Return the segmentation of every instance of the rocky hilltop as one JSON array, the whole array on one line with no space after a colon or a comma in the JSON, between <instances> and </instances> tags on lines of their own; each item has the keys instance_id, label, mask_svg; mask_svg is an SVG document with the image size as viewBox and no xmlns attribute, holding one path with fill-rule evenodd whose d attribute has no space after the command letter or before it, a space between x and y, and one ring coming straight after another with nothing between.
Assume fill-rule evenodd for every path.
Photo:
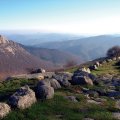
<instances>
[{"instance_id":1,"label":"rocky hilltop","mask_svg":"<svg viewBox=\"0 0 120 120\"><path fill-rule=\"evenodd\" d=\"M32 55L19 45L18 43L8 40L4 36L0 35L0 79L7 77L13 74L18 74L27 73L29 69L38 68L42 68L40 67L47 69L47 70L52 69L53 69L53 64L47 61L39 59L36 57Z\"/></svg>"},{"instance_id":2,"label":"rocky hilltop","mask_svg":"<svg viewBox=\"0 0 120 120\"><path fill-rule=\"evenodd\" d=\"M0 89L0 118L7 120L15 118L16 120L29 118L29 120L38 119L38 120L45 119L54 120L52 119L60 120L58 119L73 120L119 120L120 118L120 70L119 72L120 64L120 57L114 57L112 58L103 58L92 61L73 68L68 69L64 71L58 72L47 72L43 69L39 71L39 74L32 74L28 76L23 75L19 76L15 76L0 84L1 88ZM46 115L47 112L47 117Z\"/></svg>"}]
</instances>

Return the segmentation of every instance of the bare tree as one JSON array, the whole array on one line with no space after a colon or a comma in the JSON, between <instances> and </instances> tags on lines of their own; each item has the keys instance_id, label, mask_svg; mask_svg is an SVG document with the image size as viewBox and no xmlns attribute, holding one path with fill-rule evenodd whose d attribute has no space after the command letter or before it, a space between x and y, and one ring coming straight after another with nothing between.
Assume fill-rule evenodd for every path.
<instances>
[{"instance_id":1,"label":"bare tree","mask_svg":"<svg viewBox=\"0 0 120 120\"><path fill-rule=\"evenodd\" d=\"M110 57L119 57L120 55L120 46L115 46L111 48L107 51L107 56Z\"/></svg>"}]
</instances>

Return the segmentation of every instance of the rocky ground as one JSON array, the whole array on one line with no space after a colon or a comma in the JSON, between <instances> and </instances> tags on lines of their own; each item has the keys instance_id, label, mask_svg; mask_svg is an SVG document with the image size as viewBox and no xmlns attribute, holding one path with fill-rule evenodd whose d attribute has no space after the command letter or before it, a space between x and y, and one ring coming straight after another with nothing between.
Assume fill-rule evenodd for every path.
<instances>
[{"instance_id":1,"label":"rocky ground","mask_svg":"<svg viewBox=\"0 0 120 120\"><path fill-rule=\"evenodd\" d=\"M22 78L12 78L0 83L0 118L4 120L119 120L120 118L120 78L119 59L112 58L114 59L107 59L100 61L95 61L90 64L86 64L86 65L70 69L66 71L62 72L57 72L47 77L45 75L43 80L35 78L30 79Z\"/></svg>"}]
</instances>

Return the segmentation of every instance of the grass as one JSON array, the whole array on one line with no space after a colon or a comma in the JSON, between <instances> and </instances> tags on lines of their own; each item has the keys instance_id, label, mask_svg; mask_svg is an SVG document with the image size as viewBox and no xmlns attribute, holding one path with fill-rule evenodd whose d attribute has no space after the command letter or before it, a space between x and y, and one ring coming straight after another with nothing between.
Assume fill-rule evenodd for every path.
<instances>
[{"instance_id":1,"label":"grass","mask_svg":"<svg viewBox=\"0 0 120 120\"><path fill-rule=\"evenodd\" d=\"M46 100L42 101L38 99L37 103L33 104L30 108L23 110L13 109L8 116L7 116L2 120L81 120L86 117L89 117L98 120L115 120L112 118L111 111L111 105L110 107L111 101L108 101L110 104L109 104L105 104L104 106L89 104L86 102L86 98L83 94L79 94L74 91L77 89L81 89L81 86L74 86L69 88L64 88L57 90L56 90L54 98L50 100ZM29 83L33 87L37 81L35 82L32 80L19 79L19 83L17 79L15 80L10 81L12 82L5 82L3 85L5 86L0 88L0 91L8 92L10 89L12 95L13 92L14 93L15 90L21 86ZM66 99L64 98L69 95L76 96L78 100L77 104L73 102ZM18 84L15 83L18 82Z\"/></svg>"},{"instance_id":2,"label":"grass","mask_svg":"<svg viewBox=\"0 0 120 120\"><path fill-rule=\"evenodd\" d=\"M92 90L97 89L104 87L104 86L73 86L69 88L62 88L58 90L55 91L55 95L53 99L49 100L46 100L42 101L38 99L37 103L33 104L30 108L23 110L13 109L8 116L7 116L2 120L83 120L83 118L92 118L96 120L115 120L112 116L112 112L120 110L114 108L115 104L114 100L104 97L102 97L108 100L102 105L88 104L87 101L86 97L82 94L77 92L82 90L80 89L83 87L84 87L88 88ZM30 80L24 79L15 79L13 80L8 81L1 83L0 84L0 100L3 101L7 101L8 97L12 94L20 87L25 85L29 85L32 89L34 88L38 81L39 80L34 79ZM115 66L115 62L110 62L112 63L107 63L102 66L96 71L92 71L92 73L96 75L113 74L120 74L120 72L118 68L118 66ZM76 96L78 101L79 102L75 103L66 99L65 100L65 96L70 96L68 95L75 96ZM69 70L70 71L74 71L78 68L76 67ZM117 89L119 90L119 86Z\"/></svg>"},{"instance_id":3,"label":"grass","mask_svg":"<svg viewBox=\"0 0 120 120\"><path fill-rule=\"evenodd\" d=\"M38 100L38 102L30 107L30 108L23 110L18 110L16 109L11 112L8 116L3 119L4 120L81 120L85 117L88 117L93 118L97 120L115 120L112 117L111 113L108 109L98 105L88 104L85 101L85 100L81 94L79 97L80 101L76 103L69 101L64 98L65 94L59 90L60 91L57 91L53 99L49 100L42 101ZM87 109L87 111L85 112L81 112L80 110L82 109Z\"/></svg>"},{"instance_id":4,"label":"grass","mask_svg":"<svg viewBox=\"0 0 120 120\"><path fill-rule=\"evenodd\" d=\"M102 66L100 66L98 70L96 70L92 71L93 74L97 76L102 75L110 74L111 75L120 75L120 71L119 66L116 65L116 61L111 61L113 62L106 63Z\"/></svg>"},{"instance_id":5,"label":"grass","mask_svg":"<svg viewBox=\"0 0 120 120\"><path fill-rule=\"evenodd\" d=\"M116 61L111 61L113 62L105 63L101 66L97 69L99 70L93 70L92 73L93 74L96 76L98 76L102 75L100 76L108 74L115 75L120 75L120 67L116 65ZM80 67L73 67L71 68L66 70L67 72L71 72L72 73L78 69ZM84 66L83 64L83 67L87 67L89 66L85 64ZM91 65L91 64L90 63L90 65ZM82 65L81 64L81 66L82 66Z\"/></svg>"}]
</instances>

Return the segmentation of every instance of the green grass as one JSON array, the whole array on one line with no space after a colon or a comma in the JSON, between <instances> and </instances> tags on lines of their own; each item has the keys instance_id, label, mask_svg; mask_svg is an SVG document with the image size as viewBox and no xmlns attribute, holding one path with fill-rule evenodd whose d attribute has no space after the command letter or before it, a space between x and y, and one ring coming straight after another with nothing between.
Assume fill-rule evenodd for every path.
<instances>
[{"instance_id":1,"label":"green grass","mask_svg":"<svg viewBox=\"0 0 120 120\"><path fill-rule=\"evenodd\" d=\"M113 62L105 63L101 66L97 69L99 70L94 70L93 69L92 74L96 75L96 76L109 74L114 75L120 75L120 67L114 64L116 64L116 61L111 61ZM71 68L66 70L67 72L71 72L72 73L78 69L80 67L73 67ZM88 65L83 65L83 67L88 67ZM81 66L82 66L82 65L81 64Z\"/></svg>"},{"instance_id":2,"label":"green grass","mask_svg":"<svg viewBox=\"0 0 120 120\"><path fill-rule=\"evenodd\" d=\"M81 89L81 86L75 86L68 88L64 88L57 90L56 90L54 98L50 100L46 100L42 101L38 99L37 103L33 104L30 108L24 110L12 109L12 112L2 120L81 120L86 117L90 117L97 120L115 120L112 118L111 111L111 105L112 107L111 101L107 101L109 102L103 106L97 105L89 104L86 102L86 98L83 94L79 94L74 90L79 89ZM3 85L5 86L0 88L0 91L8 92L10 89L12 95L13 92L14 93L15 90L21 86L29 83L33 87L36 83L37 81L21 79L19 80L15 79L17 80L13 80L10 82L5 82ZM65 100L65 96L69 96L67 95L72 95L77 97L78 101L77 103L72 102L66 99ZM84 110L85 109L88 111L84 112ZM80 111L83 110L82 112ZM17 85L16 83L17 81ZM7 101L7 98L6 99ZM108 104L109 103L111 104ZM114 109L114 106L113 107Z\"/></svg>"},{"instance_id":3,"label":"green grass","mask_svg":"<svg viewBox=\"0 0 120 120\"><path fill-rule=\"evenodd\" d=\"M99 89L101 89L105 86L99 85L101 86L72 86L69 88L62 88L60 89L55 91L55 95L53 99L49 100L46 100L42 101L38 99L37 103L33 104L30 108L24 110L12 109L12 112L2 120L81 120L86 117L92 118L96 120L114 120L112 117L112 112L116 111L120 111L113 106L115 106L115 102L112 100L106 97L103 97L108 100L102 105L88 104L86 98L83 94L78 93L77 91L81 91L81 88L84 87L88 88L92 90ZM0 84L0 91L1 101L7 101L8 97L12 94L20 87L25 85L29 85L31 89L33 89L37 83L39 81L35 79L30 80L24 79L15 79L13 80L1 83ZM111 63L107 63L100 67L99 68L97 71L93 71L91 72L95 75L114 74L120 74L120 69L119 71L118 66L115 66L115 62L109 62ZM68 95L75 96L76 96L78 101L77 103L72 102L66 99L65 100L65 96L70 96ZM72 68L68 71L74 71L78 68L76 67ZM115 89L118 89L119 91L119 87Z\"/></svg>"},{"instance_id":4,"label":"green grass","mask_svg":"<svg viewBox=\"0 0 120 120\"><path fill-rule=\"evenodd\" d=\"M78 103L74 103L65 99L64 97L65 95L62 90L61 94L60 91L61 90L57 91L53 99L49 100L42 101L38 100L38 102L30 107L30 108L23 110L18 110L16 109L11 112L8 116L3 119L4 120L81 120L85 117L89 117L93 118L97 120L115 120L112 117L111 112L107 109L109 108L104 108L104 106L95 105L91 104L87 104L85 100L82 95L76 95L79 97L80 101ZM81 112L81 109L87 109L87 111L85 112Z\"/></svg>"},{"instance_id":5,"label":"green grass","mask_svg":"<svg viewBox=\"0 0 120 120\"><path fill-rule=\"evenodd\" d=\"M111 61L113 62L106 63L100 67L99 66L98 70L96 70L92 71L93 74L97 76L102 75L110 74L111 75L120 75L120 71L119 66L114 65L117 63L115 61Z\"/></svg>"}]
</instances>

